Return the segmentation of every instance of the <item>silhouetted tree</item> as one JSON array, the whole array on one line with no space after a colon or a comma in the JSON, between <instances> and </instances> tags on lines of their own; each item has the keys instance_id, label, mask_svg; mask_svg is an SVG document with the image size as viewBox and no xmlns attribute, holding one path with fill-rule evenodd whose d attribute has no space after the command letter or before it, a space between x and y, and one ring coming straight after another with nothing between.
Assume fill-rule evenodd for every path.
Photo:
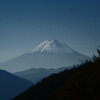
<instances>
[{"instance_id":1,"label":"silhouetted tree","mask_svg":"<svg viewBox=\"0 0 100 100\"><path fill-rule=\"evenodd\" d=\"M97 50L98 56L95 56L95 55L92 57L94 61L100 60L100 50L98 48ZM99 47L100 47L100 46L99 45Z\"/></svg>"}]
</instances>

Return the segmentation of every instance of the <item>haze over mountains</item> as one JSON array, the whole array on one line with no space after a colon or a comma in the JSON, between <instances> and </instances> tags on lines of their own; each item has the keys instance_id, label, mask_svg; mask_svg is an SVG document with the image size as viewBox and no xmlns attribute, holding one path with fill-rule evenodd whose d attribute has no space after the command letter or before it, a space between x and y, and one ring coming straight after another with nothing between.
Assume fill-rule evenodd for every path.
<instances>
[{"instance_id":1,"label":"haze over mountains","mask_svg":"<svg viewBox=\"0 0 100 100\"><path fill-rule=\"evenodd\" d=\"M12 73L15 75L28 80L34 83L38 83L36 82L42 81L40 80L52 74L61 72L62 71L66 69L66 68L69 69L73 68L73 66L68 66L70 67L63 67L56 69L52 68L48 69L42 68L33 68L23 71Z\"/></svg>"},{"instance_id":2,"label":"haze over mountains","mask_svg":"<svg viewBox=\"0 0 100 100\"><path fill-rule=\"evenodd\" d=\"M98 50L99 56L94 56L92 60L93 60L93 63L90 59L90 61L87 61L78 66L68 70L67 69L57 74L53 74L43 79L39 82L33 86L32 86L27 90L19 95L13 99L11 100L100 100L100 92L99 94L100 88L100 50Z\"/></svg>"},{"instance_id":3,"label":"haze over mountains","mask_svg":"<svg viewBox=\"0 0 100 100\"><path fill-rule=\"evenodd\" d=\"M71 66L75 64L77 64L81 61L78 60L82 60L85 61L83 60L88 59L90 58L86 56L77 52L69 47L65 44L61 43L57 40L46 40L30 52L24 54L9 61L2 63L0 63L0 69L3 69L8 71L11 72L23 71L31 68L47 68L45 69L54 68L59 68L67 66Z\"/></svg>"}]
</instances>

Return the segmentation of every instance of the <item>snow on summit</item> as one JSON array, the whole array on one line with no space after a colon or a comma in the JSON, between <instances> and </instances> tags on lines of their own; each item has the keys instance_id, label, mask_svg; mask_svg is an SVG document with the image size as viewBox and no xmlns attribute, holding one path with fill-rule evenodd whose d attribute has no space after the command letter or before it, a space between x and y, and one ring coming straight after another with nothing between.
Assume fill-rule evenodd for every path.
<instances>
[{"instance_id":1,"label":"snow on summit","mask_svg":"<svg viewBox=\"0 0 100 100\"><path fill-rule=\"evenodd\" d=\"M61 43L57 40L47 40L45 41L36 47L32 52L32 53L35 52L43 52L56 53L71 53L76 52L70 48L65 44Z\"/></svg>"}]
</instances>

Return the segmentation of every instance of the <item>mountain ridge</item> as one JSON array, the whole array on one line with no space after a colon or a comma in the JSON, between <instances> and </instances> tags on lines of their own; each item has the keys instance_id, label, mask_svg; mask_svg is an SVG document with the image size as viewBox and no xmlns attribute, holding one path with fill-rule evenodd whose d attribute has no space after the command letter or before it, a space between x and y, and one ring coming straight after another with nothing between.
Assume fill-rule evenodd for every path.
<instances>
[{"instance_id":1,"label":"mountain ridge","mask_svg":"<svg viewBox=\"0 0 100 100\"><path fill-rule=\"evenodd\" d=\"M14 97L20 93L23 92L31 86L35 84L34 83L25 79L21 78L10 73L4 70L0 70L0 100L7 100L12 98L13 97Z\"/></svg>"},{"instance_id":2,"label":"mountain ridge","mask_svg":"<svg viewBox=\"0 0 100 100\"><path fill-rule=\"evenodd\" d=\"M14 73L13 74L17 76L21 77L30 81L34 83L36 83L42 79L52 74L61 72L62 71L66 69L68 69L68 70L74 67L75 66L71 66L67 67L63 67L56 69L52 68L48 69L44 68L32 68L27 70Z\"/></svg>"}]
</instances>

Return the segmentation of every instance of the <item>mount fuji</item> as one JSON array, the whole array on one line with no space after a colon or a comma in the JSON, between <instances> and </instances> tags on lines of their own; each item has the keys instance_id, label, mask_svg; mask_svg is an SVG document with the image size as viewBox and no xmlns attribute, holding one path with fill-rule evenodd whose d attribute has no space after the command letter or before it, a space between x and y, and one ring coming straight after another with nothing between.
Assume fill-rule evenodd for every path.
<instances>
[{"instance_id":1,"label":"mount fuji","mask_svg":"<svg viewBox=\"0 0 100 100\"><path fill-rule=\"evenodd\" d=\"M32 52L42 52L55 53L69 53L76 52L70 48L65 44L61 43L57 40L46 40L46 41L42 43L33 50Z\"/></svg>"},{"instance_id":2,"label":"mount fuji","mask_svg":"<svg viewBox=\"0 0 100 100\"><path fill-rule=\"evenodd\" d=\"M65 44L61 43L57 40L47 40L45 41L39 45L34 49L31 51L20 56L6 62L0 63L0 69L6 70L10 72L14 72L26 70L32 68L47 68L45 69L54 68L59 68L67 66L71 66L79 63L80 61L78 60L82 60L84 61L86 59L90 59L89 57L79 53L69 47Z\"/></svg>"}]
</instances>

